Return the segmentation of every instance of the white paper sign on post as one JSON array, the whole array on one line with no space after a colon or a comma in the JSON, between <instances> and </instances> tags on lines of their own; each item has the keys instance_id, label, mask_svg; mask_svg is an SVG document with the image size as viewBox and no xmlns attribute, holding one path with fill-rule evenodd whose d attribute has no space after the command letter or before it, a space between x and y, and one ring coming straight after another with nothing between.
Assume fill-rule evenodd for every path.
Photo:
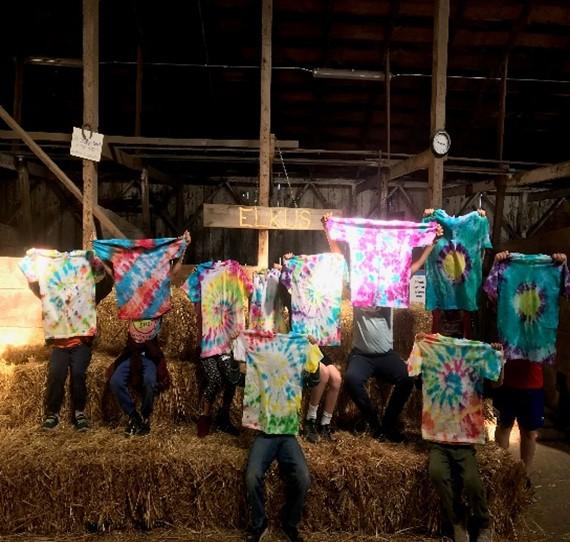
<instances>
[{"instance_id":1,"label":"white paper sign on post","mask_svg":"<svg viewBox=\"0 0 570 542\"><path fill-rule=\"evenodd\" d=\"M100 161L101 157L103 142L103 134L94 132L89 129L85 129L74 127L73 129L70 152L71 155L81 158L98 162Z\"/></svg>"},{"instance_id":2,"label":"white paper sign on post","mask_svg":"<svg viewBox=\"0 0 570 542\"><path fill-rule=\"evenodd\" d=\"M410 283L410 303L417 303L425 305L426 289L426 277L423 273L422 275L416 275L412 276Z\"/></svg>"}]
</instances>

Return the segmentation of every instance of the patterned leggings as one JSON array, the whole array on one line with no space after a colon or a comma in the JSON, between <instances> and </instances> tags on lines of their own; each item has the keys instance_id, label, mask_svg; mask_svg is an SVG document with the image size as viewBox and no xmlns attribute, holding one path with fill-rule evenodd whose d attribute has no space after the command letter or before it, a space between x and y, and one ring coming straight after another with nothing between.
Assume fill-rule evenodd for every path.
<instances>
[{"instance_id":1,"label":"patterned leggings","mask_svg":"<svg viewBox=\"0 0 570 542\"><path fill-rule=\"evenodd\" d=\"M206 381L206 385L203 394L203 399L211 404L215 401L217 395L225 383L224 398L224 404L230 404L232 400L239 377L239 364L234 361L232 356L225 354L205 358L201 359L202 366Z\"/></svg>"}]
</instances>

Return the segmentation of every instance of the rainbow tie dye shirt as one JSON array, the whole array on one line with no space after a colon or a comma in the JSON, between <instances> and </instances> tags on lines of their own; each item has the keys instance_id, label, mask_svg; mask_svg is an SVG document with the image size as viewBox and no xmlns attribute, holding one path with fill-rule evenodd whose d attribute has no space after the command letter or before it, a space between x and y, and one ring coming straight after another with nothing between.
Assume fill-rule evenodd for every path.
<instances>
[{"instance_id":1,"label":"rainbow tie dye shirt","mask_svg":"<svg viewBox=\"0 0 570 542\"><path fill-rule=\"evenodd\" d=\"M409 307L409 284L411 275L412 251L414 247L427 245L433 242L436 234L436 222L416 223L405 221L384 221L355 218L341 218L331 217L326 224L330 239L347 242L350 248L350 272L352 305L362 307L381 306L399 308Z\"/></svg>"},{"instance_id":2,"label":"rainbow tie dye shirt","mask_svg":"<svg viewBox=\"0 0 570 542\"><path fill-rule=\"evenodd\" d=\"M446 337L439 334L417 337L408 361L408 371L410 376L422 375L422 392L423 396L422 419L422 435L424 439L436 442L462 444L485 443L483 403L483 391L484 379L496 381L500 378L503 362L503 354L484 342Z\"/></svg>"},{"instance_id":3,"label":"rainbow tie dye shirt","mask_svg":"<svg viewBox=\"0 0 570 542\"><path fill-rule=\"evenodd\" d=\"M458 309L470 311L476 311L478 307L478 296L482 281L482 257L484 249L492 247L489 235L489 226L487 218L481 216L476 211L460 217L449 216L445 211L438 209L432 215L425 217L423 221L436 221L443 227L444 235L436 241L434 248L426 262L426 276L427 280L426 297L426 310L441 309L445 310Z\"/></svg>"},{"instance_id":4,"label":"rainbow tie dye shirt","mask_svg":"<svg viewBox=\"0 0 570 542\"><path fill-rule=\"evenodd\" d=\"M302 255L296 256L284 261L281 277L282 284L291 292L291 332L314 337L320 346L339 346L341 341L340 318L343 285L348 279L348 272L346 263L342 254L330 253L324 253L313 255Z\"/></svg>"},{"instance_id":5,"label":"rainbow tie dye shirt","mask_svg":"<svg viewBox=\"0 0 570 542\"><path fill-rule=\"evenodd\" d=\"M248 297L252 290L252 283L238 262L231 260L225 261L208 261L197 266L182 287L192 302L201 303L202 328L201 351L202 358L231 352L231 337L245 329L245 320Z\"/></svg>"},{"instance_id":6,"label":"rainbow tie dye shirt","mask_svg":"<svg viewBox=\"0 0 570 542\"><path fill-rule=\"evenodd\" d=\"M303 369L314 374L318 369L322 354L317 346L310 343L305 335L293 334L276 334L251 331L245 331L235 340L233 346L233 353L236 360L246 361L247 367L243 406L242 426L262 431L267 434L294 435L298 434L303 385L302 380Z\"/></svg>"},{"instance_id":7,"label":"rainbow tie dye shirt","mask_svg":"<svg viewBox=\"0 0 570 542\"><path fill-rule=\"evenodd\" d=\"M497 301L497 323L499 338L504 346L506 359L522 359L542 363L551 363L555 362L557 332L559 320L559 298L561 294L570 295L570 276L567 265L554 262L550 256L540 254L536 255L526 255L512 252L510 258L494 265L484 286L485 291L491 299Z\"/></svg>"},{"instance_id":8,"label":"rainbow tie dye shirt","mask_svg":"<svg viewBox=\"0 0 570 542\"><path fill-rule=\"evenodd\" d=\"M96 335L95 283L104 277L105 271L100 260L90 251L77 250L70 252L58 252L57 250L29 249L19 265L29 283L38 283L41 298L44 333L46 340Z\"/></svg>"},{"instance_id":9,"label":"rainbow tie dye shirt","mask_svg":"<svg viewBox=\"0 0 570 542\"><path fill-rule=\"evenodd\" d=\"M99 240L93 241L93 248L97 256L112 263L117 299L119 319L140 320L156 318L168 312L171 308L170 291L170 275L171 261L181 256L186 246L186 242L180 238L160 238L156 239L132 240L121 239Z\"/></svg>"},{"instance_id":10,"label":"rainbow tie dye shirt","mask_svg":"<svg viewBox=\"0 0 570 542\"><path fill-rule=\"evenodd\" d=\"M272 269L262 272L255 272L252 278L253 288L250 301L249 318L249 329L264 331L273 331L277 332L283 328L284 324L281 312L281 305L279 302L279 282L281 272L277 269Z\"/></svg>"}]
</instances>

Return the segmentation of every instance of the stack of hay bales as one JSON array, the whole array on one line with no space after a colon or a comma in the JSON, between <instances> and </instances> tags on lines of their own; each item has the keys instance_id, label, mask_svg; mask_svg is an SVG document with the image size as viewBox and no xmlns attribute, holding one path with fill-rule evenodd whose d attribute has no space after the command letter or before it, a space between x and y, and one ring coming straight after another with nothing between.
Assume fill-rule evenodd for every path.
<instances>
[{"instance_id":1,"label":"stack of hay bales","mask_svg":"<svg viewBox=\"0 0 570 542\"><path fill-rule=\"evenodd\" d=\"M157 399L151 434L143 439L124 439L121 426L103 424L102 400L106 370L126 342L126 326L117 318L114 296L109 296L98 308L100 332L87 379L90 397L87 414L95 427L86 434L76 434L69 425L69 405L63 414L63 427L49 434L39 431L45 382L47 353L15 353L18 364L0 363L0 485L6 489L0 493L0 534L27 532L47 534L80 533L88 529L106 530L168 526L196 529L243 528L247 517L243 476L250 437L247 433L238 439L217 433L205 439L197 439L193 422L199 413L200 379L196 347L199 334L192 305L180 290L173 289L173 309L165 318L160 338L168 358L173 387ZM366 436L356 436L340 431L336 443L313 446L303 443L313 480L306 508L304 528L314 531L345 531L366 534L414 529L424 532L436 532L440 525L439 502L427 477L427 450L421 441L405 445L379 443ZM492 444L481 447L478 455L488 492L493 525L499 535L512 538L520 513L527 503L524 468L508 454ZM406 358L415 332L429 330L430 323L424 311L415 310L395 312L395 348ZM352 310L349 302L344 302L342 316L342 346L327 351L342 371L351 347ZM283 496L276 469L272 469L267 482L268 508L275 517ZM343 392L339 405L338 422L350 426L358 416L354 406ZM406 417L415 430L419 427L420 402L417 398L410 400ZM384 404L389 391L372 383L372 396ZM233 416L239 421L242 390L237 394Z\"/></svg>"}]
</instances>

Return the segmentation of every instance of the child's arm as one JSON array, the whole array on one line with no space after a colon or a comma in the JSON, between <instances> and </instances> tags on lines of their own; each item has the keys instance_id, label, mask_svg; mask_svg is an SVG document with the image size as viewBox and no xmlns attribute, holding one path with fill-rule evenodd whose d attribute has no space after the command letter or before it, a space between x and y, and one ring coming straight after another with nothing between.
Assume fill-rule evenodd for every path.
<instances>
[{"instance_id":1,"label":"child's arm","mask_svg":"<svg viewBox=\"0 0 570 542\"><path fill-rule=\"evenodd\" d=\"M442 226L438 222L436 229L436 236L432 244L425 247L421 255L417 260L412 263L411 268L411 274L415 274L418 270L422 268L425 262L431 253L437 241L444 234ZM434 209L424 209L424 217L433 214Z\"/></svg>"},{"instance_id":2,"label":"child's arm","mask_svg":"<svg viewBox=\"0 0 570 542\"><path fill-rule=\"evenodd\" d=\"M191 242L191 236L187 229L183 234L182 237L186 242L186 245L182 253L170 270L170 277L173 277L181 270L183 263L186 251Z\"/></svg>"},{"instance_id":3,"label":"child's arm","mask_svg":"<svg viewBox=\"0 0 570 542\"><path fill-rule=\"evenodd\" d=\"M497 388L502 386L504 381L504 370L505 362L503 357L500 375L498 380L496 381L490 381L490 386L493 388ZM496 350L501 352L501 355L503 352L503 345L500 343L491 343L491 346Z\"/></svg>"},{"instance_id":4,"label":"child's arm","mask_svg":"<svg viewBox=\"0 0 570 542\"><path fill-rule=\"evenodd\" d=\"M326 225L328 221L332 214L327 212L321 219L321 220L326 238L331 252L341 254L342 252L336 240L331 239L327 230Z\"/></svg>"}]
</instances>

